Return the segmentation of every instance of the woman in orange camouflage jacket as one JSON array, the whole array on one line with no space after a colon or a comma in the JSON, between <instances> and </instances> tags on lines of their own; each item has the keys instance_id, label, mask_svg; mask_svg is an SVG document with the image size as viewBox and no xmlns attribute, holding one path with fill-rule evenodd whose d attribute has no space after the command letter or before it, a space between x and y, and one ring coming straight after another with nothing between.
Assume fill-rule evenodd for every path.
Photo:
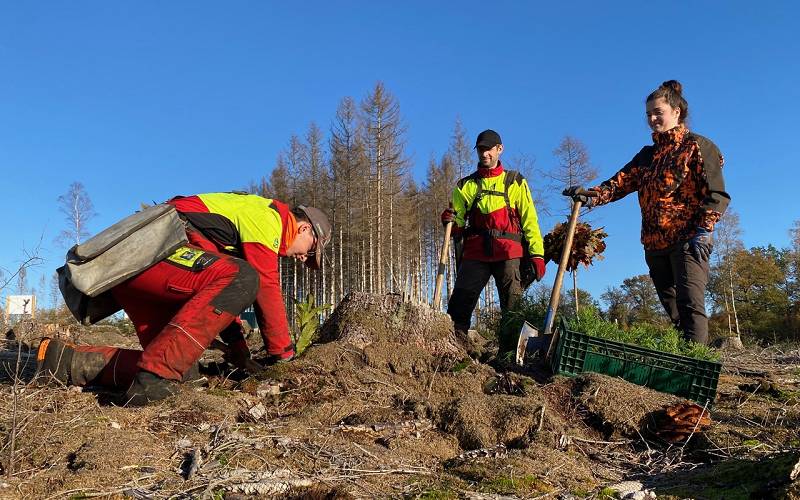
<instances>
[{"instance_id":1,"label":"woman in orange camouflage jacket","mask_svg":"<svg viewBox=\"0 0 800 500\"><path fill-rule=\"evenodd\" d=\"M712 236L715 223L720 219L730 201L730 196L726 193L722 174L723 158L715 143L687 129L688 104L682 94L682 85L673 79L664 83L646 98L647 121L652 131L653 144L646 146L626 165L609 179L590 190L598 192L597 197L587 199L579 195L580 187L573 186L564 193L596 207L620 199L633 192L637 192L642 216L641 238L649 271L661 302L673 323L687 339L706 344L708 340L708 322L705 308L704 295L709 273L709 257L712 250Z\"/></svg>"}]
</instances>

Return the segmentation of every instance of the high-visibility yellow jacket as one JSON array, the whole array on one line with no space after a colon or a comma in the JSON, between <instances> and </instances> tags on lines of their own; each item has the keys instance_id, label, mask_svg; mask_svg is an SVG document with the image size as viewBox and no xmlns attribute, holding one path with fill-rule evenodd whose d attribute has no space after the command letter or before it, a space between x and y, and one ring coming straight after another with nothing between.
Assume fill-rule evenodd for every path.
<instances>
[{"instance_id":1,"label":"high-visibility yellow jacket","mask_svg":"<svg viewBox=\"0 0 800 500\"><path fill-rule=\"evenodd\" d=\"M218 250L244 259L255 268L259 275L259 289L254 306L259 327L266 346L290 344L288 324L280 284L278 257L283 256L297 234L297 223L288 206L280 201L250 194L234 193L209 193L192 196L174 198L168 202L174 205L180 214L217 246Z\"/></svg>"},{"instance_id":2,"label":"high-visibility yellow jacket","mask_svg":"<svg viewBox=\"0 0 800 500\"><path fill-rule=\"evenodd\" d=\"M480 168L475 172L459 181L452 194L452 204L456 214L453 235L464 237L464 250L462 258L483 261L497 261L524 257L523 241L527 244L529 255L543 256L544 248L536 211L526 179L520 173L504 170L502 164L498 164L494 169Z\"/></svg>"}]
</instances>

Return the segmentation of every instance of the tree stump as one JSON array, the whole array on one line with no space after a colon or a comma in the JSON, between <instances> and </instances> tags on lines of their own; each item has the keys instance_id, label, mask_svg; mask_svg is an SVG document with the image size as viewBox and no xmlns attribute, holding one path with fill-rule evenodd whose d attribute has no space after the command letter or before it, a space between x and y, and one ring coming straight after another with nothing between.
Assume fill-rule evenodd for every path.
<instances>
[{"instance_id":1,"label":"tree stump","mask_svg":"<svg viewBox=\"0 0 800 500\"><path fill-rule=\"evenodd\" d=\"M449 316L424 304L405 302L400 294L379 295L351 291L340 303L323 325L320 332L320 342L341 341L362 349L373 344L396 343L420 349L435 356L460 356L465 353L454 338L452 323Z\"/></svg>"}]
</instances>

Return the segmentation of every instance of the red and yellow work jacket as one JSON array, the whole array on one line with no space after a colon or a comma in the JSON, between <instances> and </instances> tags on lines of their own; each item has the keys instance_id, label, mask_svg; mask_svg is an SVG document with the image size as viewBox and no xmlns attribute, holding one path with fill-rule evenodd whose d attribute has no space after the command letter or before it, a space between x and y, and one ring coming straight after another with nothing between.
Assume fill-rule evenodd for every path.
<instances>
[{"instance_id":1,"label":"red and yellow work jacket","mask_svg":"<svg viewBox=\"0 0 800 500\"><path fill-rule=\"evenodd\" d=\"M642 215L641 241L646 250L663 250L695 236L698 226L711 232L730 202L730 197L726 191L722 174L723 158L715 144L706 138L690 132L682 125L667 131L652 134L654 144L643 148L634 158L612 177L598 186L590 189L600 193L593 201L593 205L597 206L615 201L633 192L637 192Z\"/></svg>"},{"instance_id":2,"label":"red and yellow work jacket","mask_svg":"<svg viewBox=\"0 0 800 500\"><path fill-rule=\"evenodd\" d=\"M169 201L186 220L216 245L219 251L244 259L258 272L260 281L255 303L256 317L263 339L272 338L289 339L289 330L280 285L278 257L286 255L286 250L292 243L297 235L297 223L288 206L280 201L250 194L230 193L211 193L185 197L176 197Z\"/></svg>"},{"instance_id":3,"label":"red and yellow work jacket","mask_svg":"<svg viewBox=\"0 0 800 500\"><path fill-rule=\"evenodd\" d=\"M527 182L520 173L504 171L502 164L498 164L494 169L480 168L475 172L459 181L452 194L452 204L456 214L453 229L454 237L463 236L464 241L463 259L483 261L498 261L524 257L523 240L527 243L529 255L543 256L544 250L536 211Z\"/></svg>"}]
</instances>

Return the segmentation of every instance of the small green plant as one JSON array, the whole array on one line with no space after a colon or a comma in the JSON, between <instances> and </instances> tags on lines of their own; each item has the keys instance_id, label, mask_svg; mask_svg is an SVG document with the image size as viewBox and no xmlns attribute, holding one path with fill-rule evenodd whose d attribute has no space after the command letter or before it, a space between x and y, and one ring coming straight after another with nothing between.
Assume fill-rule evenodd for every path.
<instances>
[{"instance_id":1,"label":"small green plant","mask_svg":"<svg viewBox=\"0 0 800 500\"><path fill-rule=\"evenodd\" d=\"M470 358L464 358L452 366L451 370L453 373L457 373L465 369L470 366L472 362Z\"/></svg>"},{"instance_id":2,"label":"small green plant","mask_svg":"<svg viewBox=\"0 0 800 500\"><path fill-rule=\"evenodd\" d=\"M613 500L618 498L616 490L610 487L605 487L599 491L596 498L599 500Z\"/></svg>"},{"instance_id":3,"label":"small green plant","mask_svg":"<svg viewBox=\"0 0 800 500\"><path fill-rule=\"evenodd\" d=\"M600 338L636 345L652 350L681 355L705 361L717 361L720 357L713 349L701 344L685 340L677 330L670 326L665 326L646 324L636 324L627 329L621 329L616 325L601 318L598 311L592 308L583 308L576 317L569 320L567 326L571 330Z\"/></svg>"},{"instance_id":4,"label":"small green plant","mask_svg":"<svg viewBox=\"0 0 800 500\"><path fill-rule=\"evenodd\" d=\"M307 293L305 301L295 300L296 311L295 316L297 326L297 333L295 336L295 350L297 354L301 354L314 340L320 326L320 315L331 307L330 303L317 306L313 293Z\"/></svg>"},{"instance_id":5,"label":"small green plant","mask_svg":"<svg viewBox=\"0 0 800 500\"><path fill-rule=\"evenodd\" d=\"M548 493L553 491L553 487L536 477L531 475L526 475L517 477L499 476L483 481L481 485L481 490L488 493L505 494L536 493Z\"/></svg>"},{"instance_id":6,"label":"small green plant","mask_svg":"<svg viewBox=\"0 0 800 500\"><path fill-rule=\"evenodd\" d=\"M431 489L423 492L416 498L420 500L454 500L458 498L458 494L454 491L443 489Z\"/></svg>"}]
</instances>

